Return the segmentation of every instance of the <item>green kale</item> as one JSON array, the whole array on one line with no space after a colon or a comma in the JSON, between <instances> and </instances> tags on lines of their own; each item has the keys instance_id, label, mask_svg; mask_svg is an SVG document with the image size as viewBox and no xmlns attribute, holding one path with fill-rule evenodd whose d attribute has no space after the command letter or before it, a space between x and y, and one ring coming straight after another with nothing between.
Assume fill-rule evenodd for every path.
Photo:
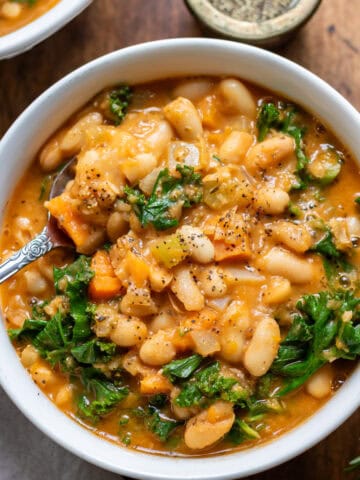
<instances>
[{"instance_id":1,"label":"green kale","mask_svg":"<svg viewBox=\"0 0 360 480\"><path fill-rule=\"evenodd\" d=\"M330 230L327 229L325 234L323 238L314 245L310 250L319 254L322 256L325 273L328 280L330 281L333 279L337 272L341 271L344 272L348 272L352 270L353 266L348 262L346 254L338 250L333 240L333 236Z\"/></svg>"},{"instance_id":2,"label":"green kale","mask_svg":"<svg viewBox=\"0 0 360 480\"><path fill-rule=\"evenodd\" d=\"M194 168L178 164L176 170L181 176L171 176L167 168L161 170L157 178L149 199L137 188L125 187L125 193L129 204L131 204L142 225L145 226L151 224L158 230L163 230L177 226L179 223L178 219L173 217L171 211L174 206L179 204L184 207L187 208L200 202L202 198L202 180L200 174L194 172Z\"/></svg>"},{"instance_id":3,"label":"green kale","mask_svg":"<svg viewBox=\"0 0 360 480\"><path fill-rule=\"evenodd\" d=\"M8 334L11 340L13 341L17 340L18 341L25 339L25 340L32 341L37 334L44 329L47 323L47 315L45 314L44 307L46 304L46 302L41 302L34 305L33 304L31 318L25 320L21 328L15 329L9 329Z\"/></svg>"},{"instance_id":4,"label":"green kale","mask_svg":"<svg viewBox=\"0 0 360 480\"><path fill-rule=\"evenodd\" d=\"M54 282L57 293L63 293L69 298L70 306L70 314L75 323L73 329L73 341L76 342L86 339L91 335L90 322L92 315L92 308L87 299L87 287L94 273L90 268L90 258L81 254L76 261L64 268L54 268Z\"/></svg>"},{"instance_id":5,"label":"green kale","mask_svg":"<svg viewBox=\"0 0 360 480\"><path fill-rule=\"evenodd\" d=\"M152 396L151 396L149 400L149 405L158 409L162 408L167 404L168 400L168 398L166 394L156 394Z\"/></svg>"},{"instance_id":6,"label":"green kale","mask_svg":"<svg viewBox=\"0 0 360 480\"><path fill-rule=\"evenodd\" d=\"M126 85L122 85L117 88L110 93L109 98L109 105L110 111L114 117L116 126L120 124L124 118L127 112L132 95L132 91L130 87Z\"/></svg>"},{"instance_id":7,"label":"green kale","mask_svg":"<svg viewBox=\"0 0 360 480\"><path fill-rule=\"evenodd\" d=\"M31 339L35 337L40 331L42 331L47 324L47 321L43 320L26 319L22 327L18 329L9 329L8 332L9 336L12 341L24 339Z\"/></svg>"},{"instance_id":8,"label":"green kale","mask_svg":"<svg viewBox=\"0 0 360 480\"><path fill-rule=\"evenodd\" d=\"M274 397L274 398L255 399L251 399L247 401L247 408L248 406L250 416L254 417L266 413L280 413L284 411L284 406L280 399Z\"/></svg>"},{"instance_id":9,"label":"green kale","mask_svg":"<svg viewBox=\"0 0 360 480\"><path fill-rule=\"evenodd\" d=\"M198 405L208 399L220 399L234 403L243 404L249 396L247 389L243 388L235 378L229 377L224 377L220 372L220 362L215 362L210 365L200 370L184 385L179 394L174 401L179 407L189 407L193 405Z\"/></svg>"},{"instance_id":10,"label":"green kale","mask_svg":"<svg viewBox=\"0 0 360 480\"><path fill-rule=\"evenodd\" d=\"M129 446L131 443L131 435L130 433L126 433L122 438L122 440L121 440L124 445Z\"/></svg>"},{"instance_id":11,"label":"green kale","mask_svg":"<svg viewBox=\"0 0 360 480\"><path fill-rule=\"evenodd\" d=\"M148 408L148 415L146 419L145 423L147 427L152 433L156 435L161 442L166 442L173 431L177 427L183 423L167 417L154 407L150 406Z\"/></svg>"},{"instance_id":12,"label":"green kale","mask_svg":"<svg viewBox=\"0 0 360 480\"><path fill-rule=\"evenodd\" d=\"M49 350L56 350L63 347L68 343L69 339L69 329L64 328L63 320L63 316L61 312L57 312L49 321L47 321L45 326L38 334L35 338L33 342L34 346L42 352L46 352Z\"/></svg>"},{"instance_id":13,"label":"green kale","mask_svg":"<svg viewBox=\"0 0 360 480\"><path fill-rule=\"evenodd\" d=\"M269 131L274 128L278 128L280 117L280 112L278 108L272 103L264 103L261 108L258 116L257 123L257 127L259 132L258 135L258 139L260 142L264 140Z\"/></svg>"},{"instance_id":14,"label":"green kale","mask_svg":"<svg viewBox=\"0 0 360 480\"><path fill-rule=\"evenodd\" d=\"M334 292L322 292L312 295L305 295L298 301L297 306L300 314L295 317L292 325L287 335L281 343L277 357L271 366L271 373L285 377L285 383L277 395L284 395L304 384L313 373L330 360L332 361L338 358L350 359L354 360L359 355L360 349L360 331L359 322L360 318L359 309L360 299L355 297L352 291L338 291Z\"/></svg>"},{"instance_id":15,"label":"green kale","mask_svg":"<svg viewBox=\"0 0 360 480\"><path fill-rule=\"evenodd\" d=\"M255 440L260 438L259 433L243 420L239 418L236 418L234 424L229 432L226 437L227 440L236 445L240 444L247 440Z\"/></svg>"},{"instance_id":16,"label":"green kale","mask_svg":"<svg viewBox=\"0 0 360 480\"><path fill-rule=\"evenodd\" d=\"M355 198L354 202L358 205L360 205L360 196L359 196Z\"/></svg>"},{"instance_id":17,"label":"green kale","mask_svg":"<svg viewBox=\"0 0 360 480\"><path fill-rule=\"evenodd\" d=\"M48 175L44 177L41 183L40 189L40 193L38 199L40 202L44 200L46 196L46 194L49 188L51 177L51 175Z\"/></svg>"},{"instance_id":18,"label":"green kale","mask_svg":"<svg viewBox=\"0 0 360 480\"><path fill-rule=\"evenodd\" d=\"M99 362L103 362L105 363L111 359L114 355L116 351L116 344L109 342L104 342L97 339L93 339L85 343L77 345L70 350L73 356L79 363L88 364L93 364Z\"/></svg>"},{"instance_id":19,"label":"green kale","mask_svg":"<svg viewBox=\"0 0 360 480\"><path fill-rule=\"evenodd\" d=\"M163 367L163 374L169 378L173 382L179 379L185 379L191 376L194 372L200 365L203 359L203 357L197 354L195 354L188 357L178 360L173 361Z\"/></svg>"},{"instance_id":20,"label":"green kale","mask_svg":"<svg viewBox=\"0 0 360 480\"><path fill-rule=\"evenodd\" d=\"M295 141L295 151L297 158L297 173L304 173L304 170L309 161L304 152L303 137L305 133L305 129L296 125L294 121L295 116L296 112L292 107L286 114L285 119L282 126L281 131L293 137Z\"/></svg>"},{"instance_id":21,"label":"green kale","mask_svg":"<svg viewBox=\"0 0 360 480\"><path fill-rule=\"evenodd\" d=\"M122 386L118 386L108 380L92 367L87 369L83 369L82 378L86 392L80 396L78 402L78 409L79 415L95 423L102 417L108 414L128 395L129 391L127 387Z\"/></svg>"},{"instance_id":22,"label":"green kale","mask_svg":"<svg viewBox=\"0 0 360 480\"><path fill-rule=\"evenodd\" d=\"M199 405L202 399L203 399L203 395L201 391L195 383L186 383L179 394L175 400L176 405L183 407L190 407L195 405Z\"/></svg>"}]
</instances>

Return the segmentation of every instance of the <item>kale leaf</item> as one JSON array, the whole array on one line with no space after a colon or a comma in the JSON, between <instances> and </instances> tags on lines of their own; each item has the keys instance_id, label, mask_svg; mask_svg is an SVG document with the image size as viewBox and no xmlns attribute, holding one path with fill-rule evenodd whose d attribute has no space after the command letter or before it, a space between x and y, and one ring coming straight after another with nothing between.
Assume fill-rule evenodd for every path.
<instances>
[{"instance_id":1,"label":"kale leaf","mask_svg":"<svg viewBox=\"0 0 360 480\"><path fill-rule=\"evenodd\" d=\"M91 333L90 324L92 308L87 299L87 287L94 274L90 267L90 258L81 254L76 261L64 268L58 268L54 267L54 282L57 293L63 293L69 298L70 306L70 314L75 323L73 329L73 341L76 342L83 340L89 337Z\"/></svg>"},{"instance_id":2,"label":"kale leaf","mask_svg":"<svg viewBox=\"0 0 360 480\"><path fill-rule=\"evenodd\" d=\"M245 388L241 386L235 378L223 376L220 372L220 363L216 361L199 371L184 385L179 394L174 400L175 404L181 407L188 407L199 404L207 399L220 399L234 403L243 404L249 396L249 391Z\"/></svg>"},{"instance_id":3,"label":"kale leaf","mask_svg":"<svg viewBox=\"0 0 360 480\"><path fill-rule=\"evenodd\" d=\"M128 395L129 391L127 387L121 386L117 386L113 383L100 376L97 376L95 369L84 370L83 379L86 392L79 397L78 404L78 411L81 416L95 423L102 417L108 414ZM87 375L92 375L95 373L96 376L90 377Z\"/></svg>"},{"instance_id":4,"label":"kale leaf","mask_svg":"<svg viewBox=\"0 0 360 480\"><path fill-rule=\"evenodd\" d=\"M153 188L151 195L148 199L139 189L126 186L125 191L128 203L132 205L133 209L143 226L151 224L158 230L163 230L177 226L179 223L178 219L172 216L171 209L179 204L184 207L187 208L200 202L202 198L202 182L201 175L194 172L194 168L184 165L177 164L176 170L181 176L171 176L167 168L160 171Z\"/></svg>"},{"instance_id":5,"label":"kale leaf","mask_svg":"<svg viewBox=\"0 0 360 480\"><path fill-rule=\"evenodd\" d=\"M106 377L99 371L92 367L95 363L107 363L116 353L117 346L113 343L100 340L94 336L91 330L91 326L94 310L94 306L88 302L87 293L87 287L94 273L90 270L90 259L85 256L81 256L71 264L63 268L54 268L54 281L56 292L66 298L64 303L69 304L69 309L59 307L56 313L50 319L44 308L45 303L36 305L33 309L32 318L25 321L23 328L9 331L10 339L19 341L25 339L31 342L43 358L49 362L52 367L59 366L62 370L70 373L74 381L80 377L84 386L78 402L79 415L94 422L111 411L128 393L127 387L119 385L119 371L114 381Z\"/></svg>"},{"instance_id":6,"label":"kale leaf","mask_svg":"<svg viewBox=\"0 0 360 480\"><path fill-rule=\"evenodd\" d=\"M281 397L304 384L312 374L329 361L341 358L354 360L360 353L360 328L359 324L360 316L359 309L360 299L355 297L352 291L339 291L333 292L321 292L317 294L303 296L297 303L297 308L301 314L295 316L291 327L287 335L281 343L277 357L273 363L271 369L271 373L285 377L285 383L278 393Z\"/></svg>"},{"instance_id":7,"label":"kale leaf","mask_svg":"<svg viewBox=\"0 0 360 480\"><path fill-rule=\"evenodd\" d=\"M24 339L31 339L35 337L40 331L42 331L47 324L47 320L42 320L26 319L22 327L17 329L9 329L8 332L9 336L12 341Z\"/></svg>"},{"instance_id":8,"label":"kale leaf","mask_svg":"<svg viewBox=\"0 0 360 480\"><path fill-rule=\"evenodd\" d=\"M280 117L280 112L278 108L272 103L264 103L262 106L258 115L257 123L257 127L259 132L258 135L258 139L260 142L264 140L269 131L274 128L278 128Z\"/></svg>"},{"instance_id":9,"label":"kale leaf","mask_svg":"<svg viewBox=\"0 0 360 480\"><path fill-rule=\"evenodd\" d=\"M177 379L185 379L191 376L194 372L200 365L203 359L201 355L195 354L188 357L178 360L173 361L163 367L163 374L169 378L173 382Z\"/></svg>"},{"instance_id":10,"label":"kale leaf","mask_svg":"<svg viewBox=\"0 0 360 480\"><path fill-rule=\"evenodd\" d=\"M310 250L319 254L322 256L325 273L328 280L330 281L333 279L337 272L341 271L344 272L350 272L353 268L352 264L348 262L346 254L338 250L333 240L333 236L330 230L327 230L323 238L318 241Z\"/></svg>"},{"instance_id":11,"label":"kale leaf","mask_svg":"<svg viewBox=\"0 0 360 480\"><path fill-rule=\"evenodd\" d=\"M247 440L252 440L259 439L260 437L259 433L243 420L239 418L236 418L232 427L228 434L227 433L226 439L235 445L238 445L242 443Z\"/></svg>"},{"instance_id":12,"label":"kale leaf","mask_svg":"<svg viewBox=\"0 0 360 480\"><path fill-rule=\"evenodd\" d=\"M127 112L132 96L132 91L130 87L126 85L123 85L110 92L109 99L109 107L110 111L113 115L115 120L115 124L118 125L122 122Z\"/></svg>"},{"instance_id":13,"label":"kale leaf","mask_svg":"<svg viewBox=\"0 0 360 480\"><path fill-rule=\"evenodd\" d=\"M163 414L155 407L150 405L148 408L148 414L145 423L147 427L151 432L157 436L160 441L165 442L167 441L170 435L176 427L183 423L167 417Z\"/></svg>"},{"instance_id":14,"label":"kale leaf","mask_svg":"<svg viewBox=\"0 0 360 480\"><path fill-rule=\"evenodd\" d=\"M93 364L97 362L106 362L110 360L114 355L116 350L116 344L109 342L103 342L97 339L93 339L85 343L76 345L75 347L71 348L71 353L76 360L80 363L87 364Z\"/></svg>"}]
</instances>

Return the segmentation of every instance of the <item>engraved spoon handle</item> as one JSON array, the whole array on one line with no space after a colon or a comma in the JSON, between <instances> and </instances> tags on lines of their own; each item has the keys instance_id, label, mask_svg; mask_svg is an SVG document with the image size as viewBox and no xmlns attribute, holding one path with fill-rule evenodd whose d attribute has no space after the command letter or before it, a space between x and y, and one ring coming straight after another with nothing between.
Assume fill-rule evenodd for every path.
<instances>
[{"instance_id":1,"label":"engraved spoon handle","mask_svg":"<svg viewBox=\"0 0 360 480\"><path fill-rule=\"evenodd\" d=\"M21 269L32 262L41 257L55 247L55 245L49 237L47 227L45 227L41 233L22 248L16 252L3 263L0 266L0 284L6 280Z\"/></svg>"}]
</instances>

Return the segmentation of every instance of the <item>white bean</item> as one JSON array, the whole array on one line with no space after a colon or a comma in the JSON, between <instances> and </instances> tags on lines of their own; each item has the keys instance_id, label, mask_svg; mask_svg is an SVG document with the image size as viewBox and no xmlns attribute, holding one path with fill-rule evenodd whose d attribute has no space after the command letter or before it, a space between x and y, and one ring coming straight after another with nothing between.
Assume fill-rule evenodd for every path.
<instances>
[{"instance_id":1,"label":"white bean","mask_svg":"<svg viewBox=\"0 0 360 480\"><path fill-rule=\"evenodd\" d=\"M115 211L109 216L106 227L107 234L111 242L115 243L118 238L127 232L129 228L129 224L122 213Z\"/></svg>"},{"instance_id":2,"label":"white bean","mask_svg":"<svg viewBox=\"0 0 360 480\"><path fill-rule=\"evenodd\" d=\"M131 347L139 344L146 338L147 334L147 328L144 322L139 319L135 317L128 316L122 315L118 315L114 318L113 327L110 334L110 339L116 344L122 347Z\"/></svg>"},{"instance_id":3,"label":"white bean","mask_svg":"<svg viewBox=\"0 0 360 480\"><path fill-rule=\"evenodd\" d=\"M204 79L194 79L188 80L182 82L176 86L173 92L174 97L184 97L188 99L193 102L198 100L209 93L213 85L211 81Z\"/></svg>"},{"instance_id":4,"label":"white bean","mask_svg":"<svg viewBox=\"0 0 360 480\"><path fill-rule=\"evenodd\" d=\"M292 137L285 135L276 135L257 144L250 148L245 159L245 165L250 173L255 173L259 170L263 170L278 165L291 157L295 149L295 143Z\"/></svg>"},{"instance_id":5,"label":"white bean","mask_svg":"<svg viewBox=\"0 0 360 480\"><path fill-rule=\"evenodd\" d=\"M245 335L250 323L249 320L249 312L245 304L239 301L233 301L226 310L222 318L223 327L221 330L220 340L221 350L221 357L227 361L233 363L239 362L242 358L246 340Z\"/></svg>"},{"instance_id":6,"label":"white bean","mask_svg":"<svg viewBox=\"0 0 360 480\"><path fill-rule=\"evenodd\" d=\"M193 141L199 140L203 132L200 116L192 102L186 98L180 97L164 107L164 114L168 121L172 124L180 138L186 141L192 142Z\"/></svg>"},{"instance_id":7,"label":"white bean","mask_svg":"<svg viewBox=\"0 0 360 480\"><path fill-rule=\"evenodd\" d=\"M235 418L234 412L231 404L226 402L218 401L205 410L198 414L187 422L184 436L185 444L191 449L199 450L207 447L219 440L230 430L234 422Z\"/></svg>"},{"instance_id":8,"label":"white bean","mask_svg":"<svg viewBox=\"0 0 360 480\"><path fill-rule=\"evenodd\" d=\"M219 154L221 161L228 163L242 163L246 155L254 140L252 135L246 132L232 131L228 136L220 147Z\"/></svg>"},{"instance_id":9,"label":"white bean","mask_svg":"<svg viewBox=\"0 0 360 480\"><path fill-rule=\"evenodd\" d=\"M6 1L1 7L0 14L6 19L13 20L19 17L21 13L22 9L22 7L19 3L15 3L8 1Z\"/></svg>"},{"instance_id":10,"label":"white bean","mask_svg":"<svg viewBox=\"0 0 360 480\"><path fill-rule=\"evenodd\" d=\"M266 304L271 305L276 304L280 304L286 302L292 294L292 290L290 282L287 278L285 278L278 276L272 276L264 294L264 298L263 299Z\"/></svg>"},{"instance_id":11,"label":"white bean","mask_svg":"<svg viewBox=\"0 0 360 480\"><path fill-rule=\"evenodd\" d=\"M190 272L188 268L180 268L175 271L175 275L171 285L171 289L173 292L184 305L185 309L189 311L199 311L203 309L205 304L204 297Z\"/></svg>"},{"instance_id":12,"label":"white bean","mask_svg":"<svg viewBox=\"0 0 360 480\"><path fill-rule=\"evenodd\" d=\"M70 385L65 385L60 388L56 395L55 400L56 405L62 407L60 406L64 406L69 403L70 403L73 397L73 389L72 385L68 384Z\"/></svg>"},{"instance_id":13,"label":"white bean","mask_svg":"<svg viewBox=\"0 0 360 480\"><path fill-rule=\"evenodd\" d=\"M162 155L169 144L174 135L173 131L170 124L165 120L163 120L157 124L157 125L145 139L146 144L148 145L151 151L156 157L158 159Z\"/></svg>"},{"instance_id":14,"label":"white bean","mask_svg":"<svg viewBox=\"0 0 360 480\"><path fill-rule=\"evenodd\" d=\"M149 329L152 333L156 333L158 331L177 327L176 326L176 320L174 316L169 312L164 311L160 311L157 315L155 315L149 325Z\"/></svg>"},{"instance_id":15,"label":"white bean","mask_svg":"<svg viewBox=\"0 0 360 480\"><path fill-rule=\"evenodd\" d=\"M278 221L270 226L269 230L273 239L282 243L286 246L292 250L297 253L303 253L307 251L311 246L313 242L310 234L304 225L297 225L291 222L285 221Z\"/></svg>"},{"instance_id":16,"label":"white bean","mask_svg":"<svg viewBox=\"0 0 360 480\"><path fill-rule=\"evenodd\" d=\"M64 158L63 153L60 148L60 139L58 134L48 142L43 148L40 153L39 158L39 162L41 167L43 171L48 172L55 170L62 162Z\"/></svg>"},{"instance_id":17,"label":"white bean","mask_svg":"<svg viewBox=\"0 0 360 480\"><path fill-rule=\"evenodd\" d=\"M40 295L47 290L48 286L46 279L41 275L39 271L35 270L29 270L24 273L24 276L28 293L35 296Z\"/></svg>"},{"instance_id":18,"label":"white bean","mask_svg":"<svg viewBox=\"0 0 360 480\"><path fill-rule=\"evenodd\" d=\"M288 193L283 190L279 188L273 187L261 187L256 193L254 199L254 204L257 209L266 214L273 215L278 215L284 212L288 205L290 200Z\"/></svg>"},{"instance_id":19,"label":"white bean","mask_svg":"<svg viewBox=\"0 0 360 480\"><path fill-rule=\"evenodd\" d=\"M33 346L29 344L24 349L21 353L21 362L25 368L29 368L30 367L41 358L37 350Z\"/></svg>"},{"instance_id":20,"label":"white bean","mask_svg":"<svg viewBox=\"0 0 360 480\"><path fill-rule=\"evenodd\" d=\"M203 269L198 276L199 281L201 289L205 296L212 298L217 298L221 297L226 294L227 289L227 285L224 280L224 274L222 270L218 267L214 266L210 266L210 267Z\"/></svg>"},{"instance_id":21,"label":"white bean","mask_svg":"<svg viewBox=\"0 0 360 480\"><path fill-rule=\"evenodd\" d=\"M232 114L241 114L251 119L255 119L257 110L255 101L252 95L248 89L243 83L236 79L228 78L230 79L222 80L219 84L219 91L224 100L223 109Z\"/></svg>"},{"instance_id":22,"label":"white bean","mask_svg":"<svg viewBox=\"0 0 360 480\"><path fill-rule=\"evenodd\" d=\"M132 183L136 182L141 179L148 175L152 170L156 168L157 164L157 159L155 153L140 153L132 158L128 158L122 163L121 168L128 180Z\"/></svg>"},{"instance_id":23,"label":"white bean","mask_svg":"<svg viewBox=\"0 0 360 480\"><path fill-rule=\"evenodd\" d=\"M191 258L195 261L202 264L208 263L214 259L215 254L215 250L213 245L209 238L206 236L200 228L194 227L188 225L184 225L179 229L177 231L178 236L184 241L190 253Z\"/></svg>"},{"instance_id":24,"label":"white bean","mask_svg":"<svg viewBox=\"0 0 360 480\"><path fill-rule=\"evenodd\" d=\"M297 284L304 284L312 281L316 273L315 266L310 259L301 258L285 249L278 247L274 247L260 260L260 265L268 272L273 275L281 276L287 278L291 282Z\"/></svg>"},{"instance_id":25,"label":"white bean","mask_svg":"<svg viewBox=\"0 0 360 480\"><path fill-rule=\"evenodd\" d=\"M315 398L318 399L324 398L331 394L333 376L331 366L326 365L311 376L306 385L306 389L309 394Z\"/></svg>"},{"instance_id":26,"label":"white bean","mask_svg":"<svg viewBox=\"0 0 360 480\"><path fill-rule=\"evenodd\" d=\"M50 386L54 384L56 380L56 376L55 375L50 368L37 362L35 362L30 368L30 372L32 377L35 382L39 387L44 388Z\"/></svg>"},{"instance_id":27,"label":"white bean","mask_svg":"<svg viewBox=\"0 0 360 480\"><path fill-rule=\"evenodd\" d=\"M65 134L60 144L60 148L62 152L68 156L78 153L81 149L85 140L85 131L89 126L96 125L101 125L103 121L102 115L98 112L90 112L78 120Z\"/></svg>"},{"instance_id":28,"label":"white bean","mask_svg":"<svg viewBox=\"0 0 360 480\"><path fill-rule=\"evenodd\" d=\"M281 337L280 334L280 329L276 321L273 318L268 317L261 319L256 328L254 334L244 355L244 365L251 375L258 377L263 375L268 371L277 355L278 350Z\"/></svg>"},{"instance_id":29,"label":"white bean","mask_svg":"<svg viewBox=\"0 0 360 480\"><path fill-rule=\"evenodd\" d=\"M161 366L165 364L170 362L176 355L176 351L174 346L168 338L168 336L165 332L160 330L145 341L142 345L139 352L140 357L143 362L148 365L155 366Z\"/></svg>"}]
</instances>

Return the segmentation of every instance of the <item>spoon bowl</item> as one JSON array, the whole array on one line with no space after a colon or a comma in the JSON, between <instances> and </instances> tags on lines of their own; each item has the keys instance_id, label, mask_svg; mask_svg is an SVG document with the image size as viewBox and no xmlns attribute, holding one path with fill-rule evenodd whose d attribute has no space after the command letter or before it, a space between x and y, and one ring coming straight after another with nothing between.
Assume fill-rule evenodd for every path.
<instances>
[{"instance_id":1,"label":"spoon bowl","mask_svg":"<svg viewBox=\"0 0 360 480\"><path fill-rule=\"evenodd\" d=\"M41 233L12 255L4 262L0 266L0 284L4 282L23 268L52 250L59 247L75 248L74 244L64 231L60 229L55 218L49 214L47 223ZM59 196L64 190L67 184L74 176L74 167L76 158L71 158L63 167L54 179L50 192L49 199Z\"/></svg>"}]
</instances>

